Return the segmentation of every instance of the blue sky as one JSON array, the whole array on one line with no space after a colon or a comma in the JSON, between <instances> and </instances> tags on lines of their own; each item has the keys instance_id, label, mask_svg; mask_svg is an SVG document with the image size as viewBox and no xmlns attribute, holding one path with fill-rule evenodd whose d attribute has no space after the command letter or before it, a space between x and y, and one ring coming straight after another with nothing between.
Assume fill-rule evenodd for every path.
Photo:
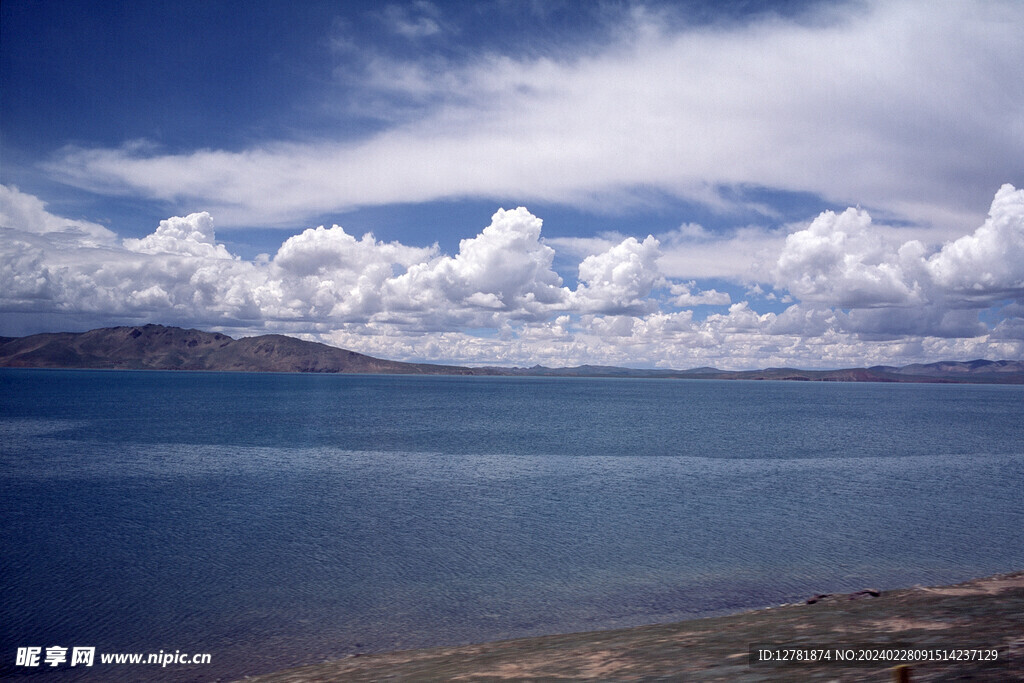
<instances>
[{"instance_id":1,"label":"blue sky","mask_svg":"<svg viewBox=\"0 0 1024 683\"><path fill-rule=\"evenodd\" d=\"M390 358L483 364L583 363L685 367L826 366L1024 355L1024 92L1021 5L1011 2L424 2L103 2L6 0L0 7L0 229L4 230L0 335L158 321L245 334L284 332Z\"/></svg>"}]
</instances>

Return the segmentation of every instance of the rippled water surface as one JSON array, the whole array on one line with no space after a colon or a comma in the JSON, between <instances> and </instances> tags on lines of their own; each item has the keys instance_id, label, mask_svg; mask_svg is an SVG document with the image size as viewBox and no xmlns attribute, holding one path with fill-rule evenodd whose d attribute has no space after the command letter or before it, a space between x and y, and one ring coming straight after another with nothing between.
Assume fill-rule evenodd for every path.
<instances>
[{"instance_id":1,"label":"rippled water surface","mask_svg":"<svg viewBox=\"0 0 1024 683\"><path fill-rule=\"evenodd\" d=\"M0 370L0 450L2 675L25 675L12 664L17 646L92 645L100 652L210 652L210 667L155 670L95 666L85 678L229 678L353 653L678 620L805 598L811 593L948 582L1024 566L1024 387L593 379L411 377ZM36 672L53 680L75 678L81 668Z\"/></svg>"}]
</instances>

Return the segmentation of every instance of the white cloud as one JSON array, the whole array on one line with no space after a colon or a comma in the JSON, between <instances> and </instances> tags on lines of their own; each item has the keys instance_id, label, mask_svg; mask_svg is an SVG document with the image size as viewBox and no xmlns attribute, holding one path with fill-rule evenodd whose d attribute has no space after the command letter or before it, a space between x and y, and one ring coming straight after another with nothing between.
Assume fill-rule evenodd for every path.
<instances>
[{"instance_id":1,"label":"white cloud","mask_svg":"<svg viewBox=\"0 0 1024 683\"><path fill-rule=\"evenodd\" d=\"M785 238L784 233L755 226L747 226L721 233L711 233L699 226L683 225L677 230L658 236L663 245L663 253L658 265L666 276L679 279L702 278L722 278L748 282L755 281L766 281Z\"/></svg>"},{"instance_id":2,"label":"white cloud","mask_svg":"<svg viewBox=\"0 0 1024 683\"><path fill-rule=\"evenodd\" d=\"M315 229L307 229L299 235L288 238L282 245L274 257L274 262L288 273L300 276L314 275L323 276L335 276L341 273L360 273L370 269L385 268L387 277L391 277L397 267L403 270L437 255L438 247L424 248L408 247L395 242L385 244L377 242L370 232L358 240L336 225L328 229L321 226Z\"/></svg>"},{"instance_id":3,"label":"white cloud","mask_svg":"<svg viewBox=\"0 0 1024 683\"><path fill-rule=\"evenodd\" d=\"M420 248L376 241L370 233L358 240L339 227L310 229L285 241L273 257L244 262L216 241L212 217L206 212L166 219L149 236L96 246L87 240L69 244L63 233L9 229L2 253L2 307L37 311L161 316L168 322L194 320L197 324L250 325L259 327L270 321L301 324L371 322L398 324L408 332L454 326L499 327L507 320L545 319L569 307L569 293L552 267L554 250L540 242L541 221L523 208L495 213L491 224L475 237L463 240L455 257L439 254L438 247ZM25 228L63 224L58 217L46 214L43 221L27 222ZM25 203L23 196L7 194L18 202ZM5 215L15 215L4 202Z\"/></svg>"},{"instance_id":4,"label":"white cloud","mask_svg":"<svg viewBox=\"0 0 1024 683\"><path fill-rule=\"evenodd\" d=\"M784 287L803 302L821 303L848 308L899 307L944 303L948 299L957 299L960 307L980 307L1005 298L1024 299L1024 191L1005 183L995 195L986 221L972 233L947 243L933 254L917 239L899 243L894 232L876 228L867 212L851 209L839 214L824 212L807 228L788 235L773 272L776 286Z\"/></svg>"},{"instance_id":5,"label":"white cloud","mask_svg":"<svg viewBox=\"0 0 1024 683\"><path fill-rule=\"evenodd\" d=\"M671 285L669 289L672 296L671 303L679 307L689 307L699 305L728 305L732 302L729 294L712 289L703 291L696 291L696 281L692 280L688 283Z\"/></svg>"},{"instance_id":6,"label":"white cloud","mask_svg":"<svg viewBox=\"0 0 1024 683\"><path fill-rule=\"evenodd\" d=\"M49 235L51 239L59 239L66 242L94 246L100 244L113 242L116 237L115 233L96 223L59 217L47 212L45 203L37 197L21 192L15 187L0 185L0 228L11 228L31 233Z\"/></svg>"},{"instance_id":7,"label":"white cloud","mask_svg":"<svg viewBox=\"0 0 1024 683\"><path fill-rule=\"evenodd\" d=\"M53 299L58 293L50 268L46 263L45 252L31 242L14 236L5 235L4 243L0 258L0 290L3 300L3 310L35 310L40 303Z\"/></svg>"},{"instance_id":8,"label":"white cloud","mask_svg":"<svg viewBox=\"0 0 1024 683\"><path fill-rule=\"evenodd\" d=\"M574 296L579 308L584 311L617 314L654 311L657 304L649 299L651 292L663 279L657 267L657 261L660 255L659 242L651 235L641 242L630 236L617 245L600 254L588 256L579 265L579 286Z\"/></svg>"},{"instance_id":9,"label":"white cloud","mask_svg":"<svg viewBox=\"0 0 1024 683\"><path fill-rule=\"evenodd\" d=\"M478 235L462 240L457 254L350 235L340 226L312 228L286 240L274 255L248 261L231 254L217 239L210 214L200 213L163 220L149 236L120 243L88 224L76 226L46 211L39 199L0 187L0 214L6 217L0 249L0 335L35 321L74 320L76 326L147 321L221 329L237 334L275 331L304 336L388 358L484 364L572 365L582 363L738 368L771 365L826 367L973 357L1024 357L1024 291L1019 286L1020 235L1024 228L1024 192L1005 185L996 196L988 220L974 232L931 251L915 239L900 244L895 229L875 224L863 211L827 212L787 237L775 260L774 291L788 291L799 300L781 313L758 311L758 305L700 285L699 280L678 281L664 276L662 243L653 236L608 241L579 263L579 287L570 291L554 269L555 249L541 238L542 221L524 208L498 211ZM697 318L692 310L668 310L699 305L729 306L728 310ZM990 324L978 318L983 309L991 309ZM690 230L689 239L715 240Z\"/></svg>"},{"instance_id":10,"label":"white cloud","mask_svg":"<svg viewBox=\"0 0 1024 683\"><path fill-rule=\"evenodd\" d=\"M511 211L500 210L493 215L491 224L477 236L460 242L459 253L454 257L443 256L410 266L407 272L388 282L386 291L394 311L418 311L429 316L449 317L468 314L484 326L492 326L499 320L524 318L541 319L566 308L568 294L559 275L552 268L555 250L540 242L541 221L522 207Z\"/></svg>"},{"instance_id":11,"label":"white cloud","mask_svg":"<svg viewBox=\"0 0 1024 683\"><path fill-rule=\"evenodd\" d=\"M829 309L823 309L811 307L804 307L795 303L787 308L774 319L768 329L769 333L779 335L793 335L801 337L819 337L838 327L836 311Z\"/></svg>"},{"instance_id":12,"label":"white cloud","mask_svg":"<svg viewBox=\"0 0 1024 683\"><path fill-rule=\"evenodd\" d=\"M754 281L767 281L786 237L785 232L753 226L713 233L696 224L686 224L673 231L656 234L660 251L657 264L658 269L664 277L681 280L715 278L747 282ZM606 251L624 240L626 236L615 233L606 233L592 237L562 237L546 239L546 243L558 249L560 254L583 258Z\"/></svg>"},{"instance_id":13,"label":"white cloud","mask_svg":"<svg viewBox=\"0 0 1024 683\"><path fill-rule=\"evenodd\" d=\"M917 239L900 243L893 230L874 226L867 212L849 208L844 213L823 212L808 227L788 235L773 272L776 287L785 288L802 303L788 311L785 320L777 323L777 330L820 329L821 317L811 313L816 308L832 311L835 328L869 337L895 337L917 334L954 338L982 337L989 328L979 320L978 311L1006 299L1024 300L1024 192L1006 184L995 194L987 221L973 232L947 244L932 253ZM1012 321L1000 329L1014 329Z\"/></svg>"},{"instance_id":14,"label":"white cloud","mask_svg":"<svg viewBox=\"0 0 1024 683\"><path fill-rule=\"evenodd\" d=\"M173 217L161 222L155 232L141 239L124 239L123 244L127 250L150 254L167 254L188 255L206 258L232 259L223 244L216 244L212 217L206 211L184 217Z\"/></svg>"},{"instance_id":15,"label":"white cloud","mask_svg":"<svg viewBox=\"0 0 1024 683\"><path fill-rule=\"evenodd\" d=\"M326 229L321 225L286 240L273 258L272 266L267 269L266 301L276 308L278 316L288 318L355 320L367 319L383 308L384 288L389 281L410 267L437 256L438 247L422 248L408 247L395 242L385 243L377 242L371 233L357 240L338 226Z\"/></svg>"},{"instance_id":16,"label":"white cloud","mask_svg":"<svg viewBox=\"0 0 1024 683\"><path fill-rule=\"evenodd\" d=\"M928 260L927 268L939 285L967 296L1013 296L1019 299L1024 295L1024 189L1018 190L1007 183L995 195L988 218L973 234L964 236L944 246L941 251Z\"/></svg>"},{"instance_id":17,"label":"white cloud","mask_svg":"<svg viewBox=\"0 0 1024 683\"><path fill-rule=\"evenodd\" d=\"M774 271L776 285L785 287L797 298L806 302L822 302L846 308L911 305L921 301L920 284L906 282L900 260L901 253L912 251L912 247L899 251L886 241L881 231L873 230L868 212L848 208L841 215L828 210L816 218L808 228L792 233L787 237Z\"/></svg>"},{"instance_id":18,"label":"white cloud","mask_svg":"<svg viewBox=\"0 0 1024 683\"><path fill-rule=\"evenodd\" d=\"M994 186L1019 174L1024 148L1024 91L1008 85L1024 62L1023 4L1006 1L920 3L905 1L846 3L790 22L765 14L752 23L670 29L651 12L632 12L607 46L557 58L475 55L463 63L430 65L374 59L376 79L349 91L387 125L382 131L353 141L343 131L312 143L270 142L242 151L206 150L167 155L137 147L68 150L47 168L69 183L103 192L128 193L207 207L222 225L274 225L356 206L473 196L552 201L625 210L652 190L711 204L728 204L716 187L754 186L816 193L832 202L862 203L891 215L940 224L940 238L971 216ZM404 24L411 35L433 32L431 14L421 11ZM402 101L422 103L395 124L395 107ZM702 276L690 268L681 277ZM379 111L372 106L386 92Z\"/></svg>"}]
</instances>

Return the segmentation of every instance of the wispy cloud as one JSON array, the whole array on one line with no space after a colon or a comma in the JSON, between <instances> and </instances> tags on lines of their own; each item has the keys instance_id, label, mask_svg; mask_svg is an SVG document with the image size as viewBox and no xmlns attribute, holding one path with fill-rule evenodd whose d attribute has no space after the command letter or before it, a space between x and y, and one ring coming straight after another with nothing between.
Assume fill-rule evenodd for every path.
<instances>
[{"instance_id":1,"label":"wispy cloud","mask_svg":"<svg viewBox=\"0 0 1024 683\"><path fill-rule=\"evenodd\" d=\"M652 188L690 201L729 204L717 188L747 185L813 193L837 204L861 204L883 214L938 224L948 236L979 210L992 188L1024 173L1024 90L1009 82L1024 61L1023 6L1016 2L964 3L869 2L846 5L797 21L762 15L752 22L665 28L650 11L629 14L608 45L576 55L527 57L485 53L463 62L406 62L377 57L354 93L368 101L385 92L384 130L353 141L340 132L310 144L273 140L240 152L211 149L169 155L139 147L67 149L46 166L60 180L98 192L135 194L210 210L222 225L291 225L310 216L362 206L468 197L508 197L622 211ZM437 8L424 4L385 11L396 31L421 37L439 30ZM406 119L393 120L395 101L419 102Z\"/></svg>"},{"instance_id":2,"label":"wispy cloud","mask_svg":"<svg viewBox=\"0 0 1024 683\"><path fill-rule=\"evenodd\" d=\"M415 39L431 36L441 33L442 29L439 21L440 13L437 7L433 4L424 0L419 0L409 5L387 5L382 12L381 17L391 31L406 38Z\"/></svg>"}]
</instances>

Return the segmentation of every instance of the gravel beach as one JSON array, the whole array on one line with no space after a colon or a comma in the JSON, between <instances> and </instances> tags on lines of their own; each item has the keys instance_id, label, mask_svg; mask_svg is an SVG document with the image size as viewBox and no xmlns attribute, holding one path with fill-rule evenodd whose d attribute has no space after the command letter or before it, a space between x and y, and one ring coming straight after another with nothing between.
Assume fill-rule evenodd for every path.
<instances>
[{"instance_id":1,"label":"gravel beach","mask_svg":"<svg viewBox=\"0 0 1024 683\"><path fill-rule=\"evenodd\" d=\"M972 580L952 586L910 588L883 592L867 589L853 594L809 596L806 601L727 616L615 630L536 637L456 647L444 647L357 656L245 679L265 683L293 683L319 681L512 680L544 680L833 681L897 681L896 661L851 664L834 660L751 664L751 645L796 647L820 653L861 652L868 645L892 650L902 648L925 649L938 655L958 649L958 661L909 662L906 673L911 681L1024 681L1024 571ZM959 660L979 655L974 649L984 652L998 651L998 663Z\"/></svg>"}]
</instances>

